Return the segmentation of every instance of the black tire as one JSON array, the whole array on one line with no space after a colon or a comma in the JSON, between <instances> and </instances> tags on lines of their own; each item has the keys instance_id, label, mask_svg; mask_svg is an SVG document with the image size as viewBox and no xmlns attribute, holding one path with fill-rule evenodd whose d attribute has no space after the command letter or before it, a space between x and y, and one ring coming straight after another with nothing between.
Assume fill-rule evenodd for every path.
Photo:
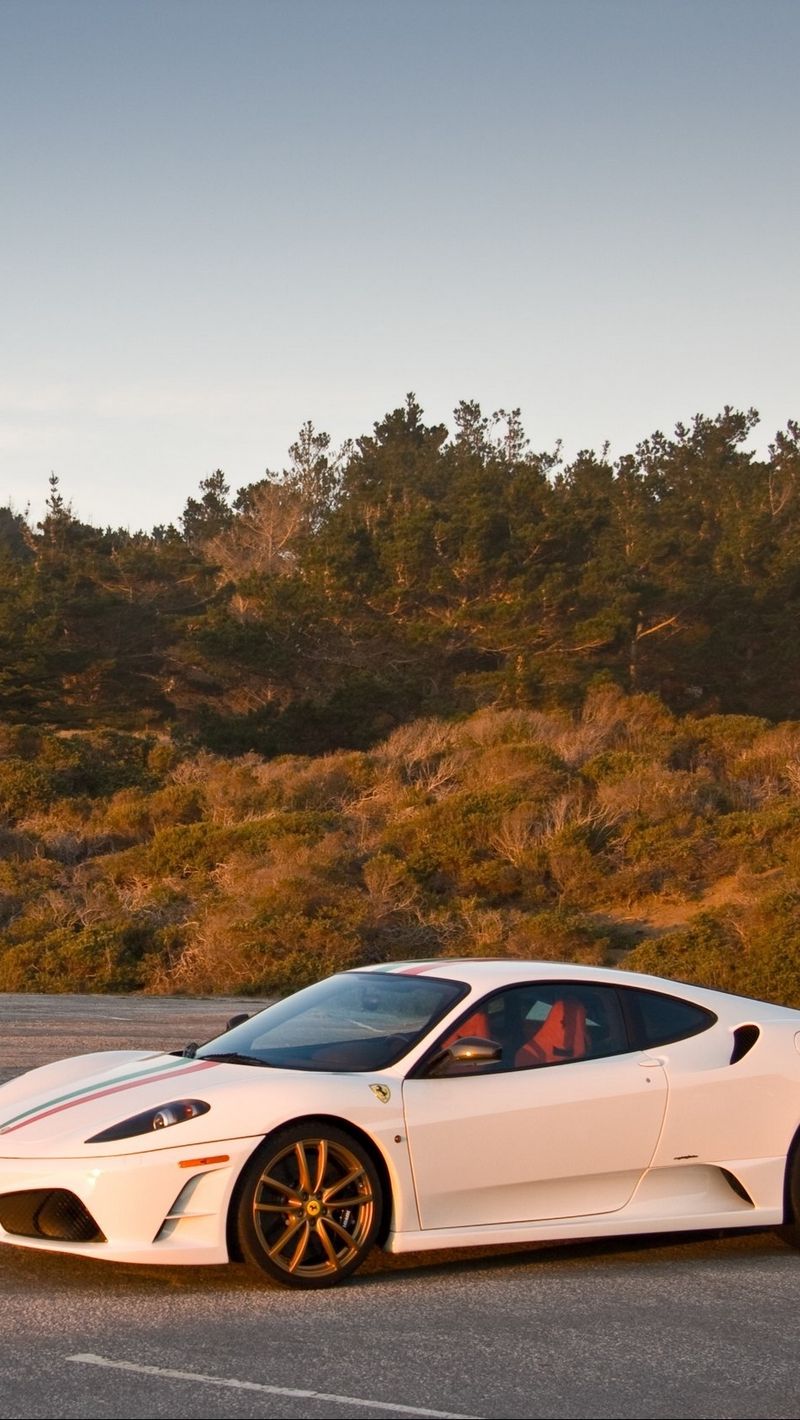
<instances>
[{"instance_id":1,"label":"black tire","mask_svg":"<svg viewBox=\"0 0 800 1420\"><path fill-rule=\"evenodd\" d=\"M269 1137L247 1164L240 1179L235 1224L244 1259L286 1287L316 1289L335 1286L356 1271L373 1245L381 1223L383 1200L379 1176L369 1153L355 1138L335 1126L313 1120L286 1128Z\"/></svg>"},{"instance_id":2,"label":"black tire","mask_svg":"<svg viewBox=\"0 0 800 1420\"><path fill-rule=\"evenodd\" d=\"M787 1160L785 1190L784 1225L777 1230L781 1238L791 1246L800 1249L800 1135L795 1139Z\"/></svg>"}]
</instances>

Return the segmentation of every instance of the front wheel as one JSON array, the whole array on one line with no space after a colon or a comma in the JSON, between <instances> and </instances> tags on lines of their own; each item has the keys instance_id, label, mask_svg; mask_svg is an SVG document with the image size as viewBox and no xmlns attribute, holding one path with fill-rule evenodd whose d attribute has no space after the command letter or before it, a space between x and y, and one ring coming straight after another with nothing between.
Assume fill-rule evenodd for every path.
<instances>
[{"instance_id":1,"label":"front wheel","mask_svg":"<svg viewBox=\"0 0 800 1420\"><path fill-rule=\"evenodd\" d=\"M289 1127L273 1135L255 1154L243 1172L236 1215L237 1231L244 1258L287 1287L322 1288L337 1285L360 1266L376 1239L384 1204L377 1169L361 1143L333 1125L309 1123Z\"/></svg>"}]
</instances>

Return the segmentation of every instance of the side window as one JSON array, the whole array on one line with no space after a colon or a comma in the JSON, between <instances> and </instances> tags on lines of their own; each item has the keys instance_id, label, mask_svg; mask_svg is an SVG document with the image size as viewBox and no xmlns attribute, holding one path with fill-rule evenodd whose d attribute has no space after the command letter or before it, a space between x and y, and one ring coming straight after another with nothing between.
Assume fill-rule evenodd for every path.
<instances>
[{"instance_id":1,"label":"side window","mask_svg":"<svg viewBox=\"0 0 800 1420\"><path fill-rule=\"evenodd\" d=\"M714 1024L717 1018L713 1013L693 1003L672 996L631 987L622 988L625 1007L630 1019L634 1037L639 1048L651 1048L685 1039L702 1032Z\"/></svg>"},{"instance_id":2,"label":"side window","mask_svg":"<svg viewBox=\"0 0 800 1420\"><path fill-rule=\"evenodd\" d=\"M616 989L609 987L557 982L536 987L536 1000L525 1014L514 1060L515 1068L563 1063L623 1053L631 1049Z\"/></svg>"},{"instance_id":3,"label":"side window","mask_svg":"<svg viewBox=\"0 0 800 1420\"><path fill-rule=\"evenodd\" d=\"M501 1046L501 1060L492 1063L464 1062L444 1062L442 1067L434 1066L434 1073L457 1074L491 1073L566 1063L626 1052L631 1049L618 994L614 988L567 982L548 982L516 986L497 992L469 1010L439 1043L440 1050L468 1037L490 1038Z\"/></svg>"}]
</instances>

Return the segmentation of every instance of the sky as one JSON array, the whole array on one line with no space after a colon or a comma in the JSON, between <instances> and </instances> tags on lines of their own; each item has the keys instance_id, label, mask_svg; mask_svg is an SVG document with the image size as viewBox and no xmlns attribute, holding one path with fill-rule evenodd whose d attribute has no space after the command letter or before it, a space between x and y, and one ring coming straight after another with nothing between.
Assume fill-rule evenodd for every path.
<instances>
[{"instance_id":1,"label":"sky","mask_svg":"<svg viewBox=\"0 0 800 1420\"><path fill-rule=\"evenodd\" d=\"M759 449L800 410L798 251L799 6L795 0L236 0L3 0L0 4L0 258L0 503L41 518L51 471L77 516L95 525L137 528L175 521L203 478L221 466L233 490L281 469L302 422L310 419L336 443L364 434L413 390L430 421L449 424L458 401L476 398L486 412L519 407L534 450L610 447L613 458L649 434L729 405L760 410Z\"/></svg>"}]
</instances>

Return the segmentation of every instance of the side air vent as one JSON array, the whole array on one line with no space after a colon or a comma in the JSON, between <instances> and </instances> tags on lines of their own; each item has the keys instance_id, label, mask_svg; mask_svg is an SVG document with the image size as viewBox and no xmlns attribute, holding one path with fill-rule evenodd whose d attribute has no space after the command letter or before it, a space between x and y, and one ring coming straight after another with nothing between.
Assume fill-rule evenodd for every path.
<instances>
[{"instance_id":1,"label":"side air vent","mask_svg":"<svg viewBox=\"0 0 800 1420\"><path fill-rule=\"evenodd\" d=\"M760 1036L760 1028L753 1024L745 1024L736 1028L733 1033L733 1047L729 1063L734 1064L743 1058L754 1047Z\"/></svg>"},{"instance_id":2,"label":"side air vent","mask_svg":"<svg viewBox=\"0 0 800 1420\"><path fill-rule=\"evenodd\" d=\"M755 1206L752 1198L739 1179L727 1169L721 1168L720 1172L733 1192L741 1199L751 1207Z\"/></svg>"}]
</instances>

